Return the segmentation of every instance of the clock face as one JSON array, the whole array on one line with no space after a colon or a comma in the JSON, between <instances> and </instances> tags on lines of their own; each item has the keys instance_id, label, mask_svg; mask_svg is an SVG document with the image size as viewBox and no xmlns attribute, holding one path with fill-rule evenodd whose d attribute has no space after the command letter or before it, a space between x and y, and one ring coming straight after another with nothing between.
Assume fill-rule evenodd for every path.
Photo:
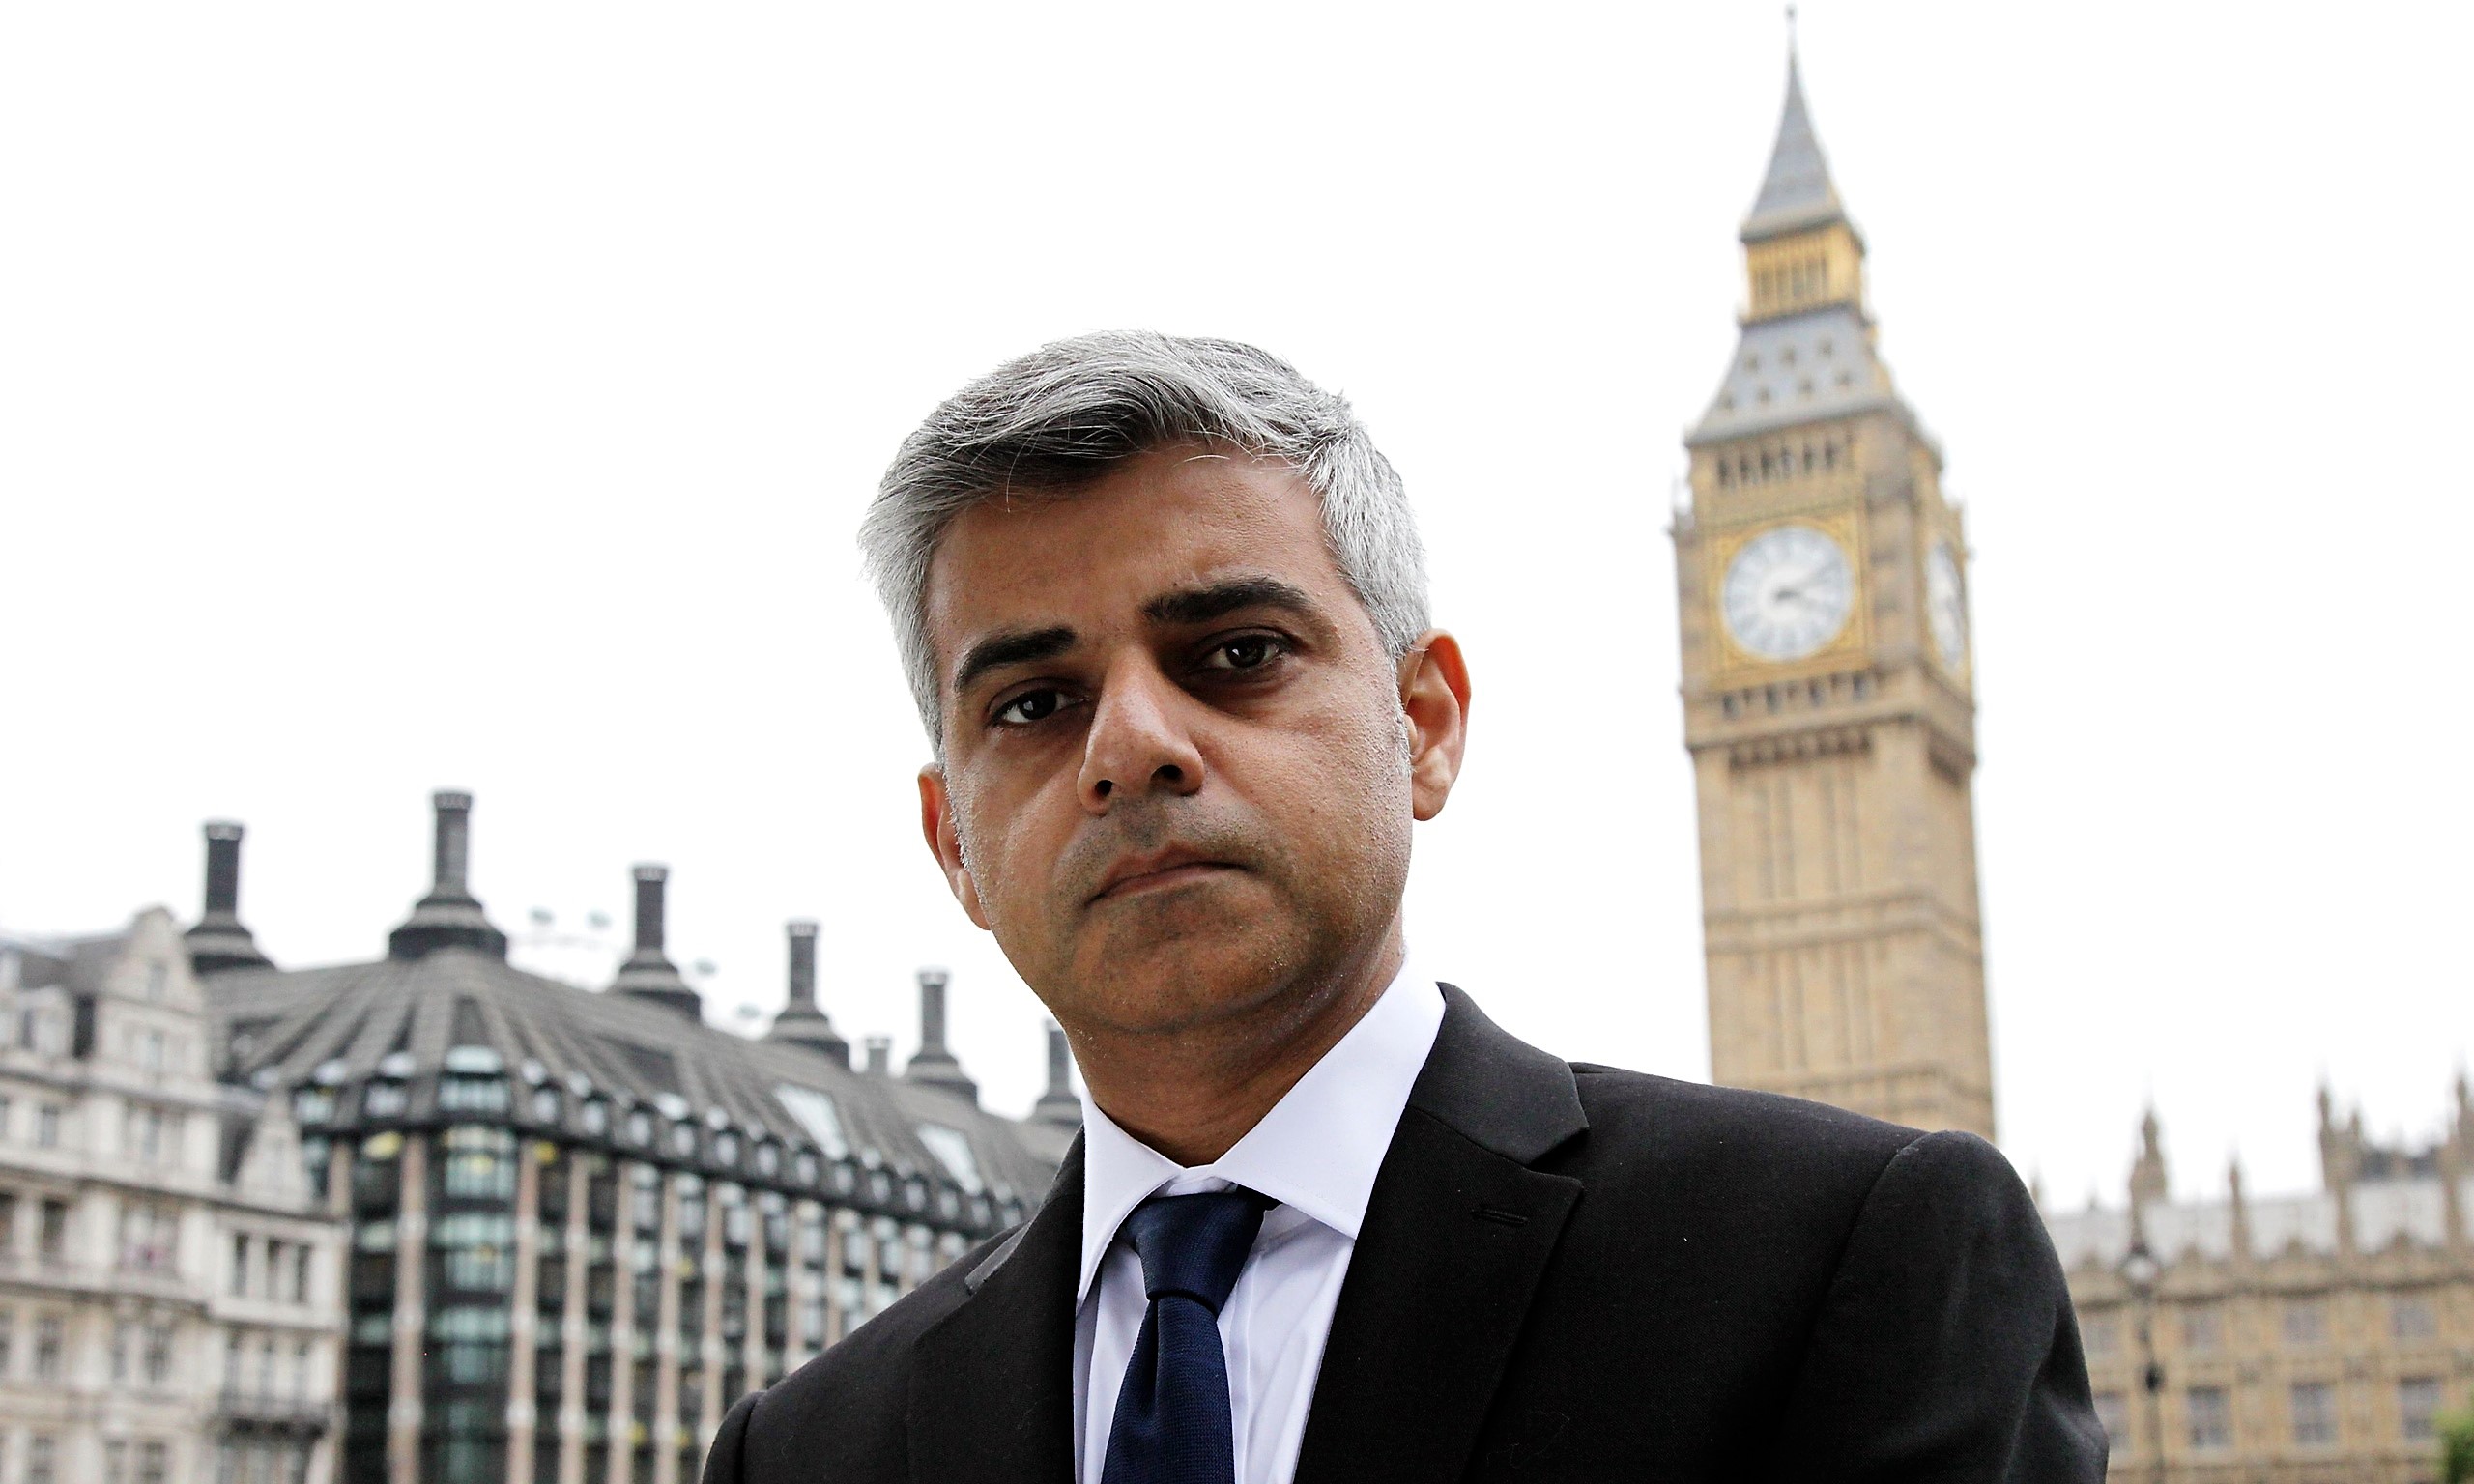
<instances>
[{"instance_id":1,"label":"clock face","mask_svg":"<svg viewBox=\"0 0 2474 1484\"><path fill-rule=\"evenodd\" d=\"M1963 665L1967 656L1968 635L1966 605L1960 571L1955 556L1946 542L1937 542L1928 555L1925 573L1927 613L1933 640L1944 664L1955 671Z\"/></svg>"},{"instance_id":2,"label":"clock face","mask_svg":"<svg viewBox=\"0 0 2474 1484\"><path fill-rule=\"evenodd\" d=\"M1745 650L1766 660L1797 660L1822 649L1844 629L1852 610L1854 593L1853 572L1846 553L1829 535L1810 525L1787 524L1769 529L1740 548L1726 569L1721 587L1721 614L1730 636Z\"/></svg>"}]
</instances>

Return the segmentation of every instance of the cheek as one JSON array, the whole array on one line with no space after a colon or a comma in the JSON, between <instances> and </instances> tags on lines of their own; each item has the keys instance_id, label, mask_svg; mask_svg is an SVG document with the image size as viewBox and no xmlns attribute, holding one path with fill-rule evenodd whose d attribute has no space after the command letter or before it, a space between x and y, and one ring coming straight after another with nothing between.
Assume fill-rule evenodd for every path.
<instances>
[{"instance_id":1,"label":"cheek","mask_svg":"<svg viewBox=\"0 0 2474 1484\"><path fill-rule=\"evenodd\" d=\"M1042 894L1064 841L1041 796L1028 799L998 799L977 789L956 792L957 826L965 864L985 908L999 922L1036 915L1013 910L1016 903Z\"/></svg>"},{"instance_id":2,"label":"cheek","mask_svg":"<svg viewBox=\"0 0 2474 1484\"><path fill-rule=\"evenodd\" d=\"M1405 719L1355 710L1307 741L1277 775L1270 809L1288 819L1290 838L1323 864L1366 866L1406 861L1412 808ZM1347 873L1354 879L1366 879L1363 870Z\"/></svg>"}]
</instances>

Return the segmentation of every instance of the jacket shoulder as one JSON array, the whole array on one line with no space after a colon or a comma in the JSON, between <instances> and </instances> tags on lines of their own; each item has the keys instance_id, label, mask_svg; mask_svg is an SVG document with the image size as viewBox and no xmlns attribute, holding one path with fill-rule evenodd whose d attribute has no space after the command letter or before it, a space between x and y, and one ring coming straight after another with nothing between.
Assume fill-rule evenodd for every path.
<instances>
[{"instance_id":1,"label":"jacket shoulder","mask_svg":"<svg viewBox=\"0 0 2474 1484\"><path fill-rule=\"evenodd\" d=\"M1877 1171L1902 1149L1928 1135L1921 1130L1790 1096L1685 1081L1588 1063L1573 1063L1571 1068L1594 1139L1622 1143L1650 1137L1678 1155L1723 1154L1733 1157L1784 1157L1869 1163Z\"/></svg>"},{"instance_id":2,"label":"jacket shoulder","mask_svg":"<svg viewBox=\"0 0 2474 1484\"><path fill-rule=\"evenodd\" d=\"M1688 1082L1587 1064L1575 1064L1573 1077L1588 1123L1587 1132L1544 1160L1541 1167L1581 1179L1595 1193L1602 1217L1656 1220L1712 1235L1782 1241L1791 1233L1824 1250L1834 1248L1903 1152L1952 1142L1971 1144L2006 1171L1999 1154L1966 1135L1937 1135L1793 1097Z\"/></svg>"}]
</instances>

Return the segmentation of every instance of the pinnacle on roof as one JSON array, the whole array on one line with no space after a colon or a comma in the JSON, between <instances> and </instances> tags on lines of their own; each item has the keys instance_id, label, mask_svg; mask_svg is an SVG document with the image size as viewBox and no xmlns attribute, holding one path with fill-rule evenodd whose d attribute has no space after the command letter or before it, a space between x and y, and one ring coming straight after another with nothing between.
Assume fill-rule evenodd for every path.
<instances>
[{"instance_id":1,"label":"pinnacle on roof","mask_svg":"<svg viewBox=\"0 0 2474 1484\"><path fill-rule=\"evenodd\" d=\"M1800 79L1798 56L1791 40L1787 92L1775 146L1755 203L1740 229L1740 239L1748 243L1846 219L1809 117Z\"/></svg>"},{"instance_id":2,"label":"pinnacle on roof","mask_svg":"<svg viewBox=\"0 0 2474 1484\"><path fill-rule=\"evenodd\" d=\"M434 883L431 892L417 902L412 915L389 935L389 956L399 959L417 959L437 948L469 946L503 960L508 947L505 935L492 925L467 885L472 795L462 791L445 790L434 793Z\"/></svg>"},{"instance_id":3,"label":"pinnacle on roof","mask_svg":"<svg viewBox=\"0 0 2474 1484\"><path fill-rule=\"evenodd\" d=\"M235 821L216 820L204 824L207 857L203 910L200 919L185 935L195 971L202 974L229 968L259 968L273 966L237 913L243 826Z\"/></svg>"},{"instance_id":4,"label":"pinnacle on roof","mask_svg":"<svg viewBox=\"0 0 2474 1484\"><path fill-rule=\"evenodd\" d=\"M946 1044L946 992L950 977L943 969L924 968L917 973L921 1012L921 1041L919 1048L906 1066L904 1074L906 1080L957 1093L976 1102L977 1084L965 1074ZM873 1063L875 1047L871 1042L870 1050Z\"/></svg>"},{"instance_id":5,"label":"pinnacle on roof","mask_svg":"<svg viewBox=\"0 0 2474 1484\"><path fill-rule=\"evenodd\" d=\"M609 986L613 993L636 997L676 1011L692 1021L702 1021L701 995L687 984L666 955L666 866L643 863L633 868L635 890L635 947Z\"/></svg>"},{"instance_id":6,"label":"pinnacle on roof","mask_svg":"<svg viewBox=\"0 0 2474 1484\"><path fill-rule=\"evenodd\" d=\"M849 1042L835 1031L830 1020L818 1004L816 983L817 922L796 919L787 925L790 961L788 1002L767 1032L766 1040L806 1045L848 1067L849 1060Z\"/></svg>"}]
</instances>

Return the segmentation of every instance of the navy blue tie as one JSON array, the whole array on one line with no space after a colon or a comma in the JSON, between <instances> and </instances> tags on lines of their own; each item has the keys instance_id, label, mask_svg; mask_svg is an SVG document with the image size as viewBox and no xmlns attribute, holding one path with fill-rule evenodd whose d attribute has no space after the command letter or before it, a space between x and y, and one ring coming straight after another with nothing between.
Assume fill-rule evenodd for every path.
<instances>
[{"instance_id":1,"label":"navy blue tie","mask_svg":"<svg viewBox=\"0 0 2474 1484\"><path fill-rule=\"evenodd\" d=\"M1151 1199L1134 1211L1122 1229L1140 1260L1149 1302L1119 1391L1104 1460L1103 1484L1234 1484L1233 1427L1226 1360L1216 1319L1243 1269L1269 1202L1252 1191L1241 1189Z\"/></svg>"}]
</instances>

